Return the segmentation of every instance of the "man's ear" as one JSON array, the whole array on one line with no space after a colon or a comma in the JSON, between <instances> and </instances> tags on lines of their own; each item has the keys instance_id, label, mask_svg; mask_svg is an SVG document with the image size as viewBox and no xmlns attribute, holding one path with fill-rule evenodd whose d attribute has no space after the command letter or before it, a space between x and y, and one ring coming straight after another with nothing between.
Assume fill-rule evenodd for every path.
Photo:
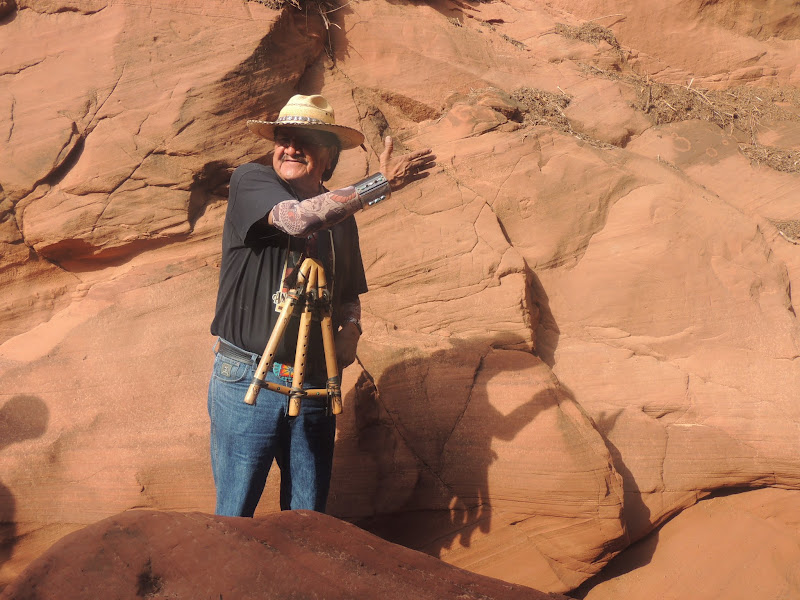
<instances>
[{"instance_id":1,"label":"man's ear","mask_svg":"<svg viewBox=\"0 0 800 600\"><path fill-rule=\"evenodd\" d=\"M328 165L324 172L323 171L322 180L323 182L327 181L331 178L336 167L337 167L340 151L337 145L332 147L327 147L328 153Z\"/></svg>"}]
</instances>

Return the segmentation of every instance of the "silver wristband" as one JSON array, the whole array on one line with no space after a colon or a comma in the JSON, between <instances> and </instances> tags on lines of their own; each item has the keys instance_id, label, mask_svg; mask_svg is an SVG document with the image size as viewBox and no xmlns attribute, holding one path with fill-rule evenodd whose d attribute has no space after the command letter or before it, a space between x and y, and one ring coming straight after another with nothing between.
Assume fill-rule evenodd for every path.
<instances>
[{"instance_id":1,"label":"silver wristband","mask_svg":"<svg viewBox=\"0 0 800 600\"><path fill-rule=\"evenodd\" d=\"M355 184L355 188L364 209L374 205L381 201L390 197L391 193L391 189L388 181L382 173L377 173Z\"/></svg>"}]
</instances>

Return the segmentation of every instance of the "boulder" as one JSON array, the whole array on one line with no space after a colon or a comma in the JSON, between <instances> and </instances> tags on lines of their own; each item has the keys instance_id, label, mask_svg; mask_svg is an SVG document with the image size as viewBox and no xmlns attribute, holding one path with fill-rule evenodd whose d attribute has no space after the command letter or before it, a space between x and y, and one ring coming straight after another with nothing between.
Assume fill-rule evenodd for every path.
<instances>
[{"instance_id":1,"label":"boulder","mask_svg":"<svg viewBox=\"0 0 800 600\"><path fill-rule=\"evenodd\" d=\"M119 599L138 597L217 598L276 598L299 597L401 599L412 597L436 599L477 598L543 600L565 598L463 571L429 556L387 542L356 527L333 518L309 511L288 511L257 519L216 517L200 513L176 513L140 510L111 517L67 536L27 568L21 576L0 594L0 598L11 600L59 598L64 599L98 598Z\"/></svg>"}]
</instances>

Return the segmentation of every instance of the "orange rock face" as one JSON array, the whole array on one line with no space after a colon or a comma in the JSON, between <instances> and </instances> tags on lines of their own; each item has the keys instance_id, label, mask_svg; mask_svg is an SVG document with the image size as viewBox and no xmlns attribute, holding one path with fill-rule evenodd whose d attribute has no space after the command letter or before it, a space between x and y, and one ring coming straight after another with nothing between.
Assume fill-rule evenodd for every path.
<instances>
[{"instance_id":1,"label":"orange rock face","mask_svg":"<svg viewBox=\"0 0 800 600\"><path fill-rule=\"evenodd\" d=\"M665 598L675 598L691 589L693 598L710 600L722 596L729 598L766 598L795 597L799 594L800 556L798 550L797 490L767 488L743 493L714 497L686 510L613 561L586 595L575 594L587 600ZM720 560L720 556L732 554L737 560Z\"/></svg>"},{"instance_id":2,"label":"orange rock face","mask_svg":"<svg viewBox=\"0 0 800 600\"><path fill-rule=\"evenodd\" d=\"M359 361L344 373L345 412L339 419L330 512L457 566L546 591L568 591L598 573L614 556L714 490L768 486L793 490L799 483L800 332L792 290L800 289L800 174L800 44L791 1L760 2L757 10L732 2L637 3L624 0L393 3L379 0L346 3L323 19L317 9L277 11L255 1L129 3L113 0L0 1L0 187L0 586L65 534L131 508L212 512L214 493L209 464L206 389L212 358L209 324L213 316L228 176L239 163L263 159L271 147L244 127L246 118L273 117L292 93L323 93L335 107L337 121L364 130L367 148L345 152L331 185L347 185L377 170L383 135L392 134L399 150L432 147L439 158L435 172L357 217L368 280ZM269 480L259 514L276 511L277 471ZM765 589L779 589L771 570L761 570Z\"/></svg>"}]
</instances>

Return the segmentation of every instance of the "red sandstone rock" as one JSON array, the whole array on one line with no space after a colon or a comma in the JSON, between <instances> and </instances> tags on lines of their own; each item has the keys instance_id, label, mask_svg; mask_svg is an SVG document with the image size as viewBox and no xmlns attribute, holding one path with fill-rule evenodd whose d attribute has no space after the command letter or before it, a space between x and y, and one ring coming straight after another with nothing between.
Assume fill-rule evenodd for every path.
<instances>
[{"instance_id":1,"label":"red sandstone rock","mask_svg":"<svg viewBox=\"0 0 800 600\"><path fill-rule=\"evenodd\" d=\"M256 519L215 517L198 513L181 514L150 511L131 511L105 520L67 536L35 562L0 595L5 600L103 598L108 600L139 597L158 598L316 598L403 599L412 598L449 599L476 598L542 600L564 598L460 570L430 556L386 542L356 527L324 515L307 511L290 511Z\"/></svg>"},{"instance_id":2,"label":"red sandstone rock","mask_svg":"<svg viewBox=\"0 0 800 600\"><path fill-rule=\"evenodd\" d=\"M716 497L699 503L683 512L661 528L617 557L606 572L579 595L587 600L690 598L711 600L716 598L774 600L797 597L800 593L800 525L797 511L798 491L772 488Z\"/></svg>"},{"instance_id":3,"label":"red sandstone rock","mask_svg":"<svg viewBox=\"0 0 800 600\"><path fill-rule=\"evenodd\" d=\"M205 399L226 180L234 165L264 156L270 146L247 132L245 118L271 116L293 92L326 94L336 108L338 121L364 129L369 148L345 153L332 185L349 184L376 169L382 135L393 134L398 148L435 147L440 167L433 175L358 216L368 280L360 361L344 374L346 413L341 417L330 511L457 565L541 589L565 591L598 572L616 553L716 488L772 485L796 489L799 480L796 391L800 388L800 333L792 291L800 288L800 248L780 236L775 221L798 220L799 176L752 163L738 149L755 134L761 143L800 148L794 117L759 121L756 132L731 131L701 120L654 126L632 105L637 86L604 74L640 75L696 88L746 82L766 86L797 85L798 43L783 1L767 2L757 14L734 2L686 3L612 1L394 4L380 0L348 4L328 16L337 24L326 31L319 15L272 11L256 1L138 3L80 0L28 2L5 3L0 74L0 421L5 432L33 419L45 428L23 427L24 436L0 436L0 586L65 534L132 507L208 512L213 510ZM511 93L520 86L569 95L568 127L525 124ZM611 27L622 47L564 37L557 24L578 25L588 20ZM259 510L262 515L277 509L274 475Z\"/></svg>"},{"instance_id":4,"label":"red sandstone rock","mask_svg":"<svg viewBox=\"0 0 800 600\"><path fill-rule=\"evenodd\" d=\"M796 7L791 0L768 0L760 4L729 2L706 3L701 0L686 0L677 11L675 3L658 1L645 4L630 0L557 0L551 4L566 12L565 17L580 22L591 19L599 25L613 28L617 38L623 46L634 50L633 64L644 73L685 85L692 79L719 86L759 81L761 85L797 85L800 72L797 60L799 23Z\"/></svg>"}]
</instances>

